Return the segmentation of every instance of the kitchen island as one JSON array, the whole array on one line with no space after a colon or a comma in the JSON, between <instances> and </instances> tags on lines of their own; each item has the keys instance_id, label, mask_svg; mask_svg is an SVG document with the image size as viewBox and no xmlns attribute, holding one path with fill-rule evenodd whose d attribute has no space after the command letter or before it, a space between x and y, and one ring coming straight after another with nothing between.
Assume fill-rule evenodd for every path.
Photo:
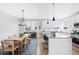
<instances>
[{"instance_id":1,"label":"kitchen island","mask_svg":"<svg viewBox=\"0 0 79 59\"><path fill-rule=\"evenodd\" d=\"M67 33L69 34L61 32L56 32L56 37L55 38L51 37L53 38L49 38L49 55L71 55L72 53L72 39L71 34Z\"/></svg>"}]
</instances>

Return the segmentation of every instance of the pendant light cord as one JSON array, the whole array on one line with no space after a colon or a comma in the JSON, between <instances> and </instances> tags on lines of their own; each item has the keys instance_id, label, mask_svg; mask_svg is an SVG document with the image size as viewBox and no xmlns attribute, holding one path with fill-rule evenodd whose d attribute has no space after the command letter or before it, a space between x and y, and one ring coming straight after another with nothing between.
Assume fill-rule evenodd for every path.
<instances>
[{"instance_id":1,"label":"pendant light cord","mask_svg":"<svg viewBox=\"0 0 79 59\"><path fill-rule=\"evenodd\" d=\"M52 3L53 7L53 17L55 17L55 3Z\"/></svg>"},{"instance_id":2,"label":"pendant light cord","mask_svg":"<svg viewBox=\"0 0 79 59\"><path fill-rule=\"evenodd\" d=\"M24 22L24 10L22 10L22 19Z\"/></svg>"}]
</instances>

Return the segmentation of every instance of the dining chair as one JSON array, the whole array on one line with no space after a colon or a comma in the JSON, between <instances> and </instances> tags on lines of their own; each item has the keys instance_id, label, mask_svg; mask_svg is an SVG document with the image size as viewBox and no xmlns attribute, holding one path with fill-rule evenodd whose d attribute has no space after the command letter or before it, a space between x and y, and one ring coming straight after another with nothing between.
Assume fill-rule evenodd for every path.
<instances>
[{"instance_id":1,"label":"dining chair","mask_svg":"<svg viewBox=\"0 0 79 59\"><path fill-rule=\"evenodd\" d=\"M5 54L5 52L11 52L14 56L14 51L15 51L17 47L14 46L14 41L12 40L3 40L5 41L1 41L2 48L3 50L3 54Z\"/></svg>"}]
</instances>

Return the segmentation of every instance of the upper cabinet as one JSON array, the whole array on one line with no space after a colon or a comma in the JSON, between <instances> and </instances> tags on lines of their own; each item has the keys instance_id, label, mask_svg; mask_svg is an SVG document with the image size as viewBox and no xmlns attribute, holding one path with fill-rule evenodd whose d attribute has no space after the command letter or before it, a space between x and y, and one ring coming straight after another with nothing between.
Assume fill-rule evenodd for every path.
<instances>
[{"instance_id":1,"label":"upper cabinet","mask_svg":"<svg viewBox=\"0 0 79 59\"><path fill-rule=\"evenodd\" d=\"M79 14L78 14L73 17L75 17L74 21L75 23L79 23Z\"/></svg>"}]
</instances>

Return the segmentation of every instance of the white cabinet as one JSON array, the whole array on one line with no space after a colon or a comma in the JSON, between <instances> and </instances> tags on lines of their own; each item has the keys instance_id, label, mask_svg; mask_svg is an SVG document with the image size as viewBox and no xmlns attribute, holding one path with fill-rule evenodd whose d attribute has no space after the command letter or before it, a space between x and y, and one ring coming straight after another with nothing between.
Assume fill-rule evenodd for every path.
<instances>
[{"instance_id":1,"label":"white cabinet","mask_svg":"<svg viewBox=\"0 0 79 59\"><path fill-rule=\"evenodd\" d=\"M79 23L79 14L77 14L78 15L75 15L74 23L75 21L75 23Z\"/></svg>"},{"instance_id":2,"label":"white cabinet","mask_svg":"<svg viewBox=\"0 0 79 59\"><path fill-rule=\"evenodd\" d=\"M50 38L49 41L49 55L65 55L72 54L72 39L70 38L61 38L59 39L60 38L55 39L57 38L53 39L55 38Z\"/></svg>"},{"instance_id":3,"label":"white cabinet","mask_svg":"<svg viewBox=\"0 0 79 59\"><path fill-rule=\"evenodd\" d=\"M52 39L49 39L49 55L53 55L55 44L54 40L55 41L56 40Z\"/></svg>"}]
</instances>

